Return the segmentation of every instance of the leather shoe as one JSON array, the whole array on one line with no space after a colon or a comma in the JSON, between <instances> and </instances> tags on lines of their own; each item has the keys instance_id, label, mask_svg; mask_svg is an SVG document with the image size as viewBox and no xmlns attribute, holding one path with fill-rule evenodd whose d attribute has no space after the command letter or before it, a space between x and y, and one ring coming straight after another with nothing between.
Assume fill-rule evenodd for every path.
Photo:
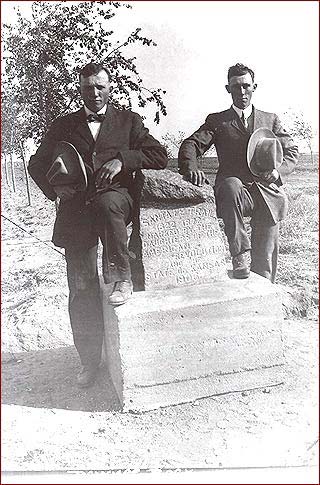
<instances>
[{"instance_id":1,"label":"leather shoe","mask_svg":"<svg viewBox=\"0 0 320 485\"><path fill-rule=\"evenodd\" d=\"M98 366L82 366L82 367L77 377L77 385L82 388L86 388L89 387L94 384L98 370Z\"/></svg>"},{"instance_id":2,"label":"leather shoe","mask_svg":"<svg viewBox=\"0 0 320 485\"><path fill-rule=\"evenodd\" d=\"M133 291L133 285L131 280L126 280L124 281L119 281L115 283L112 294L109 297L109 303L115 306L117 306L123 304L128 301L128 300L131 296Z\"/></svg>"},{"instance_id":3,"label":"leather shoe","mask_svg":"<svg viewBox=\"0 0 320 485\"><path fill-rule=\"evenodd\" d=\"M244 279L249 277L250 273L249 255L249 251L245 252L233 257L232 259L233 273L233 277L237 279Z\"/></svg>"}]
</instances>

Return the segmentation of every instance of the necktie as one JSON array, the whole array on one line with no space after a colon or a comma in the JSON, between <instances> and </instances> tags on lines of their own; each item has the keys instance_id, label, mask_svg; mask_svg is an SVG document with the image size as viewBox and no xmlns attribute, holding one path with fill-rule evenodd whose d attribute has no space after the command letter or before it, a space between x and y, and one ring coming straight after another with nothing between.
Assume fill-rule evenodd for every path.
<instances>
[{"instance_id":1,"label":"necktie","mask_svg":"<svg viewBox=\"0 0 320 485\"><path fill-rule=\"evenodd\" d=\"M95 113L93 114L89 114L86 119L87 119L88 122L99 122L101 123L105 118L105 114L99 114Z\"/></svg>"},{"instance_id":2,"label":"necktie","mask_svg":"<svg viewBox=\"0 0 320 485\"><path fill-rule=\"evenodd\" d=\"M241 119L246 129L247 127L248 129L248 125L247 118L245 118L244 113L244 112L242 112L242 116Z\"/></svg>"}]
</instances>

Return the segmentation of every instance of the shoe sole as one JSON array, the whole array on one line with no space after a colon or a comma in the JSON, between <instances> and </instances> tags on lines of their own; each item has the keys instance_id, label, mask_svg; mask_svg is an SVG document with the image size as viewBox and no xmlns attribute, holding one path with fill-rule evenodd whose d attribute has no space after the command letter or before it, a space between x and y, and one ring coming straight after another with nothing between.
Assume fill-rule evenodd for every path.
<instances>
[{"instance_id":1,"label":"shoe sole","mask_svg":"<svg viewBox=\"0 0 320 485\"><path fill-rule=\"evenodd\" d=\"M111 302L109 301L108 303L113 306L119 306L124 304L129 300L126 300L122 302Z\"/></svg>"},{"instance_id":2,"label":"shoe sole","mask_svg":"<svg viewBox=\"0 0 320 485\"><path fill-rule=\"evenodd\" d=\"M108 302L110 305L117 306L121 305L125 303L132 297L132 292L129 297L126 299L122 301L116 302L110 301L110 299L108 299Z\"/></svg>"},{"instance_id":3,"label":"shoe sole","mask_svg":"<svg viewBox=\"0 0 320 485\"><path fill-rule=\"evenodd\" d=\"M233 278L236 279L247 279L250 275L250 273L246 274L234 274L233 272Z\"/></svg>"}]
</instances>

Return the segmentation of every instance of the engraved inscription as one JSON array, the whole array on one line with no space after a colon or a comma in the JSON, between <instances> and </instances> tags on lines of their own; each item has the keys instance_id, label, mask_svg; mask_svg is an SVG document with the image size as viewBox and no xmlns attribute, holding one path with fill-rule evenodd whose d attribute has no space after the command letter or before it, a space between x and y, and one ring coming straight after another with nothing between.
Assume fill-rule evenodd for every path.
<instances>
[{"instance_id":1,"label":"engraved inscription","mask_svg":"<svg viewBox=\"0 0 320 485\"><path fill-rule=\"evenodd\" d=\"M173 209L145 209L140 212L140 230L142 245L142 257L145 274L145 287L160 288L205 282L221 279L221 275L225 273L224 246L219 226L216 217L213 204L203 203L196 206Z\"/></svg>"}]
</instances>

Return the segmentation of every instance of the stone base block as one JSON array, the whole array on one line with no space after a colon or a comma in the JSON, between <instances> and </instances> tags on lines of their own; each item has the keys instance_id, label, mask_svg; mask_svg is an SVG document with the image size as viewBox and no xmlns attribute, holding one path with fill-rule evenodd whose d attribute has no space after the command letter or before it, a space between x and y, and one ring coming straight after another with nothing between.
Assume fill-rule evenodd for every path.
<instances>
[{"instance_id":1,"label":"stone base block","mask_svg":"<svg viewBox=\"0 0 320 485\"><path fill-rule=\"evenodd\" d=\"M110 374L124 411L143 411L165 406L187 402L200 398L222 393L238 391L257 387L275 385L283 382L282 368L284 361L281 330L282 318L281 298L277 287L264 278L252 273L247 280L228 279L220 282L169 289L136 292L125 305L114 307L107 304L107 298L110 288L105 286L103 292L105 327L105 354Z\"/></svg>"}]
</instances>

